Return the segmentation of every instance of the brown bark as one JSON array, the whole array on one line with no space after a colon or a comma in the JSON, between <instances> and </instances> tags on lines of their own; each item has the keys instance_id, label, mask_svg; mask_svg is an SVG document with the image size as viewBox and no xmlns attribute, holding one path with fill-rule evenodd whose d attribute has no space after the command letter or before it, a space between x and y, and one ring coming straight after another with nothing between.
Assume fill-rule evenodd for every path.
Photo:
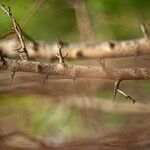
<instances>
[{"instance_id":1,"label":"brown bark","mask_svg":"<svg viewBox=\"0 0 150 150\"><path fill-rule=\"evenodd\" d=\"M150 69L148 68L137 68L136 70L134 69L129 68L123 69L115 69L99 67L87 66L68 66L64 67L60 64L43 63L31 61L25 61L27 60L22 61L20 60L6 59L5 57L5 63L1 61L0 64L0 69L9 70L15 72L25 72L38 73L48 75L55 75L61 78L71 79L86 78L108 79L113 80L137 80L150 79Z\"/></svg>"}]
</instances>

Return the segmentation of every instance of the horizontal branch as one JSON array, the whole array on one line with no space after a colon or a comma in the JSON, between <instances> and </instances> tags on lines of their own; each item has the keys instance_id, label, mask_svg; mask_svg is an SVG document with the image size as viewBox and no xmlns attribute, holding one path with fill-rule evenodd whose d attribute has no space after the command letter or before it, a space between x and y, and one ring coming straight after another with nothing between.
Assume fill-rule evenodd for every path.
<instances>
[{"instance_id":1,"label":"horizontal branch","mask_svg":"<svg viewBox=\"0 0 150 150\"><path fill-rule=\"evenodd\" d=\"M88 78L106 79L115 80L135 80L150 79L150 68L137 68L136 70L134 69L129 68L123 69L113 69L100 67L86 66L71 66L67 65L66 68L59 64L43 63L31 61L23 61L19 60L7 59L5 57L5 63L1 61L0 64L0 69L13 71L16 72L25 72L38 73L46 75L55 75L61 78L69 79Z\"/></svg>"},{"instance_id":2,"label":"horizontal branch","mask_svg":"<svg viewBox=\"0 0 150 150\"><path fill-rule=\"evenodd\" d=\"M140 55L145 55L150 54L150 41L145 38L144 38L139 39L126 41L110 41L102 43L86 42L77 43L71 44L65 44L63 47L63 54L68 54L67 58L71 59L84 58L102 58L100 57L106 58L125 57L134 56L135 54ZM35 46L34 42L26 41L26 45L28 50L29 56L33 58L37 58L50 60L54 59L58 51L58 48L57 43L39 42L37 42L38 47L35 50ZM3 54L9 57L13 58L17 56L17 54L12 50L18 48L19 44L20 45L19 41L18 41L14 39L5 39L0 41L0 46L3 51Z\"/></svg>"}]
</instances>

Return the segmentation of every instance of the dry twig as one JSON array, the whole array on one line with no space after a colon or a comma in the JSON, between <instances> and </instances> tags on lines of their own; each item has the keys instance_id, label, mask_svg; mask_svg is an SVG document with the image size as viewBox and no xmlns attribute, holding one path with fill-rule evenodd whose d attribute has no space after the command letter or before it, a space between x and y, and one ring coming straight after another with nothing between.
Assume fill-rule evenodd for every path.
<instances>
[{"instance_id":1,"label":"dry twig","mask_svg":"<svg viewBox=\"0 0 150 150\"><path fill-rule=\"evenodd\" d=\"M29 56L26 46L22 33L21 27L20 26L15 19L12 14L10 7L6 7L4 4L0 4L1 9L8 15L11 20L13 25L13 29L16 33L20 41L21 47L19 47L16 51L19 53L21 60L29 60Z\"/></svg>"},{"instance_id":2,"label":"dry twig","mask_svg":"<svg viewBox=\"0 0 150 150\"><path fill-rule=\"evenodd\" d=\"M122 81L118 79L115 81L114 88L114 93L113 100L114 102L117 92L121 94L127 99L129 99L133 101L133 104L136 102L135 99L134 99L130 96L126 94L126 93L119 89L119 87L121 82Z\"/></svg>"},{"instance_id":3,"label":"dry twig","mask_svg":"<svg viewBox=\"0 0 150 150\"><path fill-rule=\"evenodd\" d=\"M140 25L140 27L145 39L149 40L149 33L146 27L145 23L141 22Z\"/></svg>"},{"instance_id":4,"label":"dry twig","mask_svg":"<svg viewBox=\"0 0 150 150\"><path fill-rule=\"evenodd\" d=\"M59 62L60 66L67 67L67 64L65 62L66 57L67 59L68 53L64 56L63 57L62 51L63 45L62 44L58 44L58 49L59 53L55 56L59 59Z\"/></svg>"}]
</instances>

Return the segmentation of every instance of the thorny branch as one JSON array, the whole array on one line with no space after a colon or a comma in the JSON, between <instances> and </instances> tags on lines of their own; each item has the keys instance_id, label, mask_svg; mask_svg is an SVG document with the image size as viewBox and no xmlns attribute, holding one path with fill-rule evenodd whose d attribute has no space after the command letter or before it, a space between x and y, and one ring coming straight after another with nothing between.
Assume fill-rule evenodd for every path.
<instances>
[{"instance_id":1,"label":"thorny branch","mask_svg":"<svg viewBox=\"0 0 150 150\"><path fill-rule=\"evenodd\" d=\"M98 45L98 44L95 45L91 44L87 43L84 45L80 44L78 45L65 45L60 41L58 45L58 52L57 56L59 60L59 64L42 63L34 61L29 61L29 55L26 46L26 44L23 38L23 32L18 24L14 18L9 7L8 8L4 5L0 3L0 6L5 13L9 16L13 24L14 30L18 36L21 44L21 47L17 49L22 60L9 59L2 56L2 52L0 52L0 56L1 60L0 65L0 69L7 70L12 70L11 83L16 72L25 72L38 73L46 75L44 80L44 84L49 75L53 75L57 76L61 78L70 79L74 80L78 78L91 78L104 79L115 80L113 101L115 99L117 92L123 95L127 99L129 99L135 102L135 100L124 92L119 89L119 86L122 80L131 80L150 79L150 68L136 68L136 70L131 68L121 69L113 69L106 67L104 58L115 57L121 57L130 56L134 53L134 60L138 53L141 55L150 54L150 45L149 36L146 28L144 23L141 24L141 29L144 35L144 38L135 40L121 42L111 41L107 43ZM76 66L70 66L65 63L65 60L68 55L68 52L64 57L61 49L65 46L65 49L74 49L73 54L69 58L75 58L79 56L87 58L92 57L97 57L101 58L101 67ZM30 39L34 44L36 44L34 40ZM40 51L33 50L35 53ZM52 48L56 47L51 45L51 49ZM12 30L8 35L12 34ZM95 46L95 50L93 50L94 45ZM48 56L47 52L45 56ZM22 61L26 59L28 61ZM40 47L38 43L38 48ZM25 54L25 56L22 55ZM49 46L48 49L49 51Z\"/></svg>"},{"instance_id":2,"label":"thorny branch","mask_svg":"<svg viewBox=\"0 0 150 150\"><path fill-rule=\"evenodd\" d=\"M49 63L45 63L33 61L24 61L12 59L4 58L7 65L3 65L3 62L0 62L0 69L5 70L11 70L14 66L15 64L15 71L18 72L26 72L44 74L51 75L55 75L63 79L72 79L76 76L77 79L80 78L107 79L116 81L118 79L122 81L125 80L146 80L150 79L150 68L137 68L137 69L136 73L133 68L116 69L112 69L107 67L104 68L106 69L102 69L102 67L90 66L72 66L68 65L65 67L60 67L60 65L58 64Z\"/></svg>"}]
</instances>

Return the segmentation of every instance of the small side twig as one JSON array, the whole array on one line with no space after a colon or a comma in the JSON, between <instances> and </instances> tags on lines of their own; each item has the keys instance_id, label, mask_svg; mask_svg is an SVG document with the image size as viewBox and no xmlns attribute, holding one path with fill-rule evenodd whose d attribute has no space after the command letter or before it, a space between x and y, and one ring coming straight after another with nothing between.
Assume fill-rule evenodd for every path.
<instances>
[{"instance_id":1,"label":"small side twig","mask_svg":"<svg viewBox=\"0 0 150 150\"><path fill-rule=\"evenodd\" d=\"M100 64L103 70L106 66L105 59L105 58L101 57L100 60Z\"/></svg>"},{"instance_id":2,"label":"small side twig","mask_svg":"<svg viewBox=\"0 0 150 150\"><path fill-rule=\"evenodd\" d=\"M12 71L11 76L10 85L12 85L13 80L16 73L15 71Z\"/></svg>"},{"instance_id":3,"label":"small side twig","mask_svg":"<svg viewBox=\"0 0 150 150\"><path fill-rule=\"evenodd\" d=\"M145 38L145 39L149 40L149 33L146 27L145 23L141 22L140 23L140 27L143 34Z\"/></svg>"},{"instance_id":4,"label":"small side twig","mask_svg":"<svg viewBox=\"0 0 150 150\"><path fill-rule=\"evenodd\" d=\"M4 4L0 4L1 9L8 15L11 20L13 25L13 29L16 33L20 41L21 46L18 51L19 54L20 52L21 60L29 60L29 56L26 46L23 36L21 27L20 26L15 19L12 14L10 7L6 7ZM24 57L23 55L24 53Z\"/></svg>"},{"instance_id":5,"label":"small side twig","mask_svg":"<svg viewBox=\"0 0 150 150\"><path fill-rule=\"evenodd\" d=\"M136 102L135 99L134 99L130 96L126 94L126 93L119 89L119 85L120 87L121 80L117 79L119 80L116 80L114 86L114 91L113 100L114 102L117 92L121 94L127 99L132 100L133 104Z\"/></svg>"},{"instance_id":6,"label":"small side twig","mask_svg":"<svg viewBox=\"0 0 150 150\"><path fill-rule=\"evenodd\" d=\"M63 46L64 45L59 43L58 46L58 52L59 52L56 56L59 60L59 64L64 67L68 66L67 65L65 62L66 57L67 59L68 53L64 56L63 55L61 49L62 51Z\"/></svg>"},{"instance_id":7,"label":"small side twig","mask_svg":"<svg viewBox=\"0 0 150 150\"><path fill-rule=\"evenodd\" d=\"M130 96L126 94L126 93L119 89L117 89L117 92L123 95L125 98L133 101L133 104L137 101Z\"/></svg>"},{"instance_id":8,"label":"small side twig","mask_svg":"<svg viewBox=\"0 0 150 150\"><path fill-rule=\"evenodd\" d=\"M45 84L47 80L48 82L48 79L49 75L47 74L46 73L43 83L43 87Z\"/></svg>"},{"instance_id":9,"label":"small side twig","mask_svg":"<svg viewBox=\"0 0 150 150\"><path fill-rule=\"evenodd\" d=\"M113 101L115 101L115 98L117 93L117 89L119 89L119 86L121 81L120 80L116 80L114 84L114 88Z\"/></svg>"}]
</instances>

